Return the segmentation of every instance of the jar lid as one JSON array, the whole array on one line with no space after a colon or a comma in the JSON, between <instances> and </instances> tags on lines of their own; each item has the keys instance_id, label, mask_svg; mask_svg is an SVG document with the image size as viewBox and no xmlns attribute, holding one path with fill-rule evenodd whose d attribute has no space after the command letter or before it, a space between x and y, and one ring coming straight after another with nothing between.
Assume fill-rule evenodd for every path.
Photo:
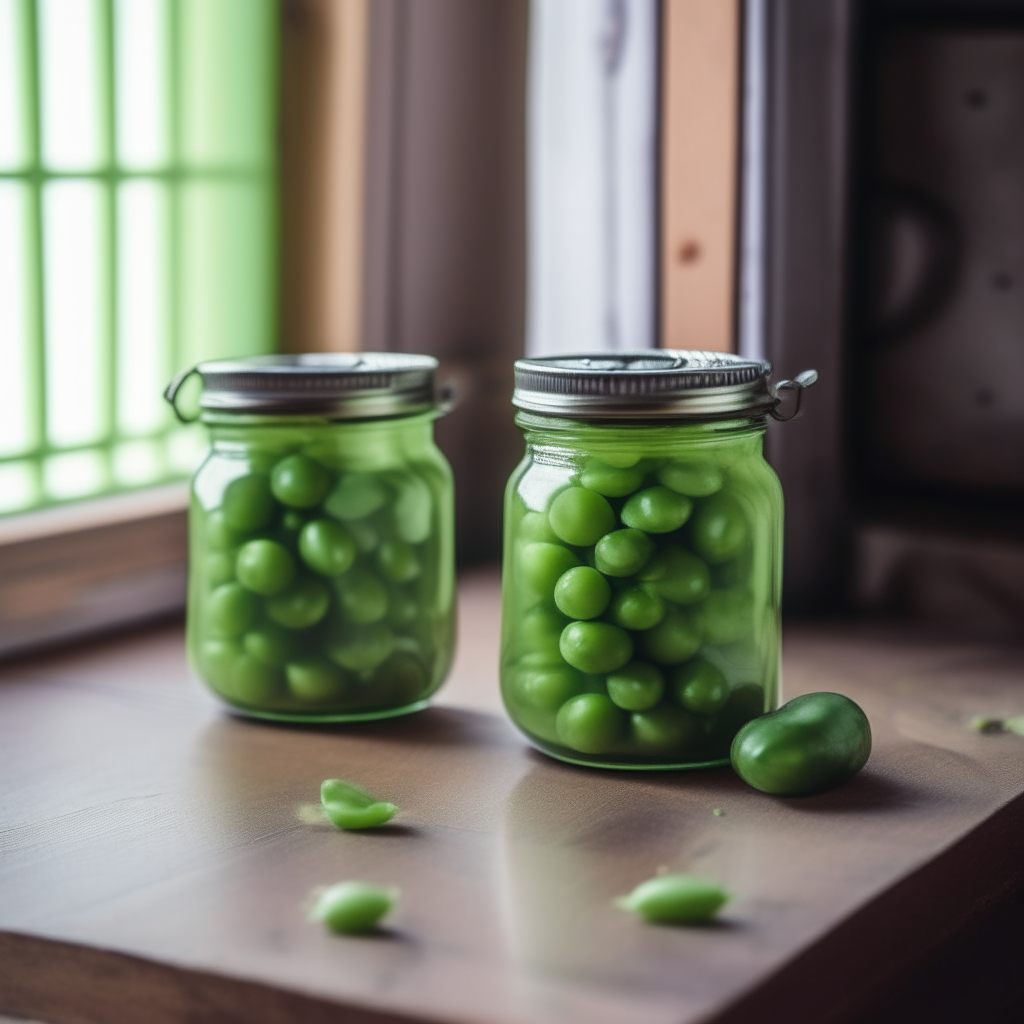
<instances>
[{"instance_id":1,"label":"jar lid","mask_svg":"<svg viewBox=\"0 0 1024 1024\"><path fill-rule=\"evenodd\" d=\"M313 415L344 419L356 419L408 415L429 410L437 406L434 375L439 363L431 356L399 353L368 352L364 353L318 353L294 355L267 355L201 363L179 374L164 394L173 407L179 389L189 375L199 373L204 387L198 405L203 410L231 413Z\"/></svg>"},{"instance_id":2,"label":"jar lid","mask_svg":"<svg viewBox=\"0 0 1024 1024\"><path fill-rule=\"evenodd\" d=\"M561 355L522 359L516 362L513 405L530 412L581 419L644 419L651 418L708 419L740 415L762 415L772 412L781 400L776 393L782 387L806 388L818 378L814 371L808 371L795 381L785 381L773 388L768 381L772 364L727 353L662 349L640 351Z\"/></svg>"}]
</instances>

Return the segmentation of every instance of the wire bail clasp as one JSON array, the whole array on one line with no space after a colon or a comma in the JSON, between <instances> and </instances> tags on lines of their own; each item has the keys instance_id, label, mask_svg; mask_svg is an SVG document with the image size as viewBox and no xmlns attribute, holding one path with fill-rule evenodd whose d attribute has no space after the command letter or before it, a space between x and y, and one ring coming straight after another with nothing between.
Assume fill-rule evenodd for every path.
<instances>
[{"instance_id":1,"label":"wire bail clasp","mask_svg":"<svg viewBox=\"0 0 1024 1024\"><path fill-rule=\"evenodd\" d=\"M770 414L777 422L786 422L796 417L800 410L802 394L804 390L814 385L818 380L819 376L817 370L810 369L802 372L792 379L781 381L775 386L773 394L778 404L782 402L781 392L795 391L795 401L792 410L789 414L779 414L778 405L770 410Z\"/></svg>"},{"instance_id":2,"label":"wire bail clasp","mask_svg":"<svg viewBox=\"0 0 1024 1024\"><path fill-rule=\"evenodd\" d=\"M179 391L189 377L198 372L198 364L192 364L176 374L167 386L163 394L164 399L169 403L177 419L183 424L189 424L195 422L198 418L198 414L188 418L181 412L176 403Z\"/></svg>"}]
</instances>

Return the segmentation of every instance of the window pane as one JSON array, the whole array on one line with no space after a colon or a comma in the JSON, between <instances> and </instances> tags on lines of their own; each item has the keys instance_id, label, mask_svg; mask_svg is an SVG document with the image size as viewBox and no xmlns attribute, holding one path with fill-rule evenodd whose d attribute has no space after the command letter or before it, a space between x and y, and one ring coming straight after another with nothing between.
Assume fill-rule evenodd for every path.
<instances>
[{"instance_id":1,"label":"window pane","mask_svg":"<svg viewBox=\"0 0 1024 1024\"><path fill-rule=\"evenodd\" d=\"M4 367L0 379L0 455L10 455L25 451L36 441L32 427L34 391L29 347L34 339L30 315L30 288L29 261L24 258L29 249L28 218L29 188L17 182L0 182L0 326L0 366Z\"/></svg>"},{"instance_id":2,"label":"window pane","mask_svg":"<svg viewBox=\"0 0 1024 1024\"><path fill-rule=\"evenodd\" d=\"M28 91L26 87L27 67L26 0L0 0L0 170L14 170L22 168L30 162Z\"/></svg>"},{"instance_id":3,"label":"window pane","mask_svg":"<svg viewBox=\"0 0 1024 1024\"><path fill-rule=\"evenodd\" d=\"M108 485L108 475L103 452L96 450L86 450L54 455L43 462L43 482L47 497L58 500L64 500L92 495L104 491Z\"/></svg>"}]
</instances>

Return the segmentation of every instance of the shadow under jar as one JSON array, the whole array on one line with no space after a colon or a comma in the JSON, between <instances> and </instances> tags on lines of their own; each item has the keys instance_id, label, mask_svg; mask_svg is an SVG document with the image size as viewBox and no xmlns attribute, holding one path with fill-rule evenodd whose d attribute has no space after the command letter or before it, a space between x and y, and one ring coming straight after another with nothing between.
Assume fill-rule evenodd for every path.
<instances>
[{"instance_id":1,"label":"shadow under jar","mask_svg":"<svg viewBox=\"0 0 1024 1024\"><path fill-rule=\"evenodd\" d=\"M453 482L450 467L434 441L436 360L425 356L373 353L258 357L201 364L194 370L202 377L201 419L209 431L212 447L193 479L189 526L190 544L187 644L191 664L212 690L235 709L255 717L315 723L379 719L423 709L449 672L454 646ZM181 377L167 391L173 402Z\"/></svg>"},{"instance_id":2,"label":"shadow under jar","mask_svg":"<svg viewBox=\"0 0 1024 1024\"><path fill-rule=\"evenodd\" d=\"M813 370L771 388L769 364L720 353L655 350L646 352L524 359L516 363L516 422L525 432L526 452L506 490L501 677L503 700L512 719L540 751L573 763L621 769L691 768L727 764L731 740L741 725L778 705L783 502L778 478L762 454L767 415L778 417L779 390L803 390L817 379Z\"/></svg>"}]
</instances>

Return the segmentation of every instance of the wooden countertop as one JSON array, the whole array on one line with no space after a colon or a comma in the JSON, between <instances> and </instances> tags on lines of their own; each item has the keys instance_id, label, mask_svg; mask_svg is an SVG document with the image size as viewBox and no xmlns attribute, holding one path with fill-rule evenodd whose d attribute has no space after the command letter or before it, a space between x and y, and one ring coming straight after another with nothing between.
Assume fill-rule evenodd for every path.
<instances>
[{"instance_id":1,"label":"wooden countertop","mask_svg":"<svg viewBox=\"0 0 1024 1024\"><path fill-rule=\"evenodd\" d=\"M965 725L972 715L1024 713L1024 651L1010 646L907 637L896 630L859 626L786 629L785 694L834 688L861 702L873 724L876 750L861 776L835 793L789 801L759 795L725 769L693 773L611 773L566 766L531 751L500 713L496 687L497 575L477 572L462 582L460 661L437 706L416 716L356 727L297 728L246 722L223 713L185 670L180 628L168 627L9 666L0 674L0 1011L55 1022L126 1024L430 1021L483 1024L846 1021L885 980L1024 881L1024 739L1010 735L979 735ZM689 929L643 926L610 902L662 867L709 874L737 893L718 926ZM354 877L400 886L401 902L386 932L369 938L338 938L305 921L301 906L314 886ZM345 833L304 820L303 804L317 803L320 780L330 775L352 779L403 809L395 824L371 833Z\"/></svg>"}]
</instances>

